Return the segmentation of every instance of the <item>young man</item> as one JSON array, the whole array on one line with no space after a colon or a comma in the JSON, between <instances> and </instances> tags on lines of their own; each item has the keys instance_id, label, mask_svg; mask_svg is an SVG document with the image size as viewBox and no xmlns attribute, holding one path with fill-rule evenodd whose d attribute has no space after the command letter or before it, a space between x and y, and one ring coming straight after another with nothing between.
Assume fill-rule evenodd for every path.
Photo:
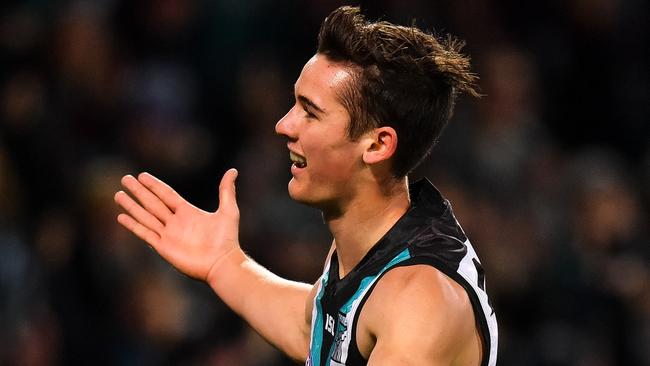
<instances>
[{"instance_id":1,"label":"young man","mask_svg":"<svg viewBox=\"0 0 650 366\"><path fill-rule=\"evenodd\" d=\"M219 188L219 209L211 214L189 204L167 185L148 174L124 177L122 183L138 201L120 190L114 200L128 212L118 215L118 221L153 247L164 258L185 274L208 283L222 300L251 324L260 334L290 356L311 365L496 365L497 322L487 297L482 269L473 249L453 215L450 205L427 180L408 186L407 175L429 151L451 115L457 93L464 91L476 96L467 58L458 53L459 46L450 39L442 43L417 29L366 21L357 8L341 7L328 16L321 27L318 52L305 65L295 85L295 104L276 126L276 132L287 139L293 177L287 186L291 198L320 209L334 239L321 277L314 286L278 278L243 253L238 240L239 214L235 196L236 169L225 172Z\"/></svg>"}]
</instances>

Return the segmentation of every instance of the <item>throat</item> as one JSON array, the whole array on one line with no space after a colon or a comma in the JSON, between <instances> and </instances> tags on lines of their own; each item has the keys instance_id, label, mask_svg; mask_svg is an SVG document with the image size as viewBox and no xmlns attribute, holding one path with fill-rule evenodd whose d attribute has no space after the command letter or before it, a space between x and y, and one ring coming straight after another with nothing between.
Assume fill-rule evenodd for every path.
<instances>
[{"instance_id":1,"label":"throat","mask_svg":"<svg viewBox=\"0 0 650 366\"><path fill-rule=\"evenodd\" d=\"M358 206L341 213L338 217L326 221L333 235L339 267L339 278L343 278L355 268L367 254L386 234L408 210L410 204L407 194L395 196L383 202Z\"/></svg>"},{"instance_id":2,"label":"throat","mask_svg":"<svg viewBox=\"0 0 650 366\"><path fill-rule=\"evenodd\" d=\"M338 271L339 279L345 278L362 260L374 245L374 244L366 248L353 248L356 249L361 249L354 251L349 249L351 248L339 247L337 244L337 251Z\"/></svg>"}]
</instances>

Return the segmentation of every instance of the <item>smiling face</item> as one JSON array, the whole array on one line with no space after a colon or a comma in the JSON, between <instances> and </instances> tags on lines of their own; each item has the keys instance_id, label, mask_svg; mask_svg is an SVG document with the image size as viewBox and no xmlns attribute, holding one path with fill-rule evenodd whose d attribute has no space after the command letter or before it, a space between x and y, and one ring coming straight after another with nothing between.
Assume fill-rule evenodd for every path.
<instances>
[{"instance_id":1,"label":"smiling face","mask_svg":"<svg viewBox=\"0 0 650 366\"><path fill-rule=\"evenodd\" d=\"M295 200L326 210L342 209L344 204L354 197L364 167L363 155L367 142L362 138L353 141L349 140L348 131L351 116L337 98L337 92L351 80L350 70L343 65L330 61L325 55L317 54L306 63L295 85L295 104L276 125L276 132L288 139L287 145L290 152L292 178L288 186L290 196Z\"/></svg>"}]
</instances>

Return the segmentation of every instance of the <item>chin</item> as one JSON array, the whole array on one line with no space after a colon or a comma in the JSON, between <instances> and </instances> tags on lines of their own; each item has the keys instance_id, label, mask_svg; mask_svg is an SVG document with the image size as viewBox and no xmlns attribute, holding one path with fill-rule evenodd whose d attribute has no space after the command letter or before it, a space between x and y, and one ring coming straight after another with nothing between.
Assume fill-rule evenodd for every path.
<instances>
[{"instance_id":1,"label":"chin","mask_svg":"<svg viewBox=\"0 0 650 366\"><path fill-rule=\"evenodd\" d=\"M297 202L314 207L319 207L317 200L310 196L308 191L299 183L293 177L288 184L288 191L290 198Z\"/></svg>"},{"instance_id":2,"label":"chin","mask_svg":"<svg viewBox=\"0 0 650 366\"><path fill-rule=\"evenodd\" d=\"M298 202L304 202L304 200L303 195L299 186L299 183L294 179L296 178L293 178L289 181L288 186L288 192L290 197L294 200Z\"/></svg>"},{"instance_id":3,"label":"chin","mask_svg":"<svg viewBox=\"0 0 650 366\"><path fill-rule=\"evenodd\" d=\"M302 187L292 179L289 183L288 188L289 195L293 200L297 202L322 211L324 214L329 216L338 215L340 210L335 199L328 199L327 196L318 196L314 191L310 192L304 187Z\"/></svg>"}]
</instances>

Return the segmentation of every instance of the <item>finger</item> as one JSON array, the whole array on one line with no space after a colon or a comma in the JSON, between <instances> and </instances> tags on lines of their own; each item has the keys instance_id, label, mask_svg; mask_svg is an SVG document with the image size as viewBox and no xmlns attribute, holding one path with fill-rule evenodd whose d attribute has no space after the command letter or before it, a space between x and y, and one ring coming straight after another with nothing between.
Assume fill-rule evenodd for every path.
<instances>
[{"instance_id":1,"label":"finger","mask_svg":"<svg viewBox=\"0 0 650 366\"><path fill-rule=\"evenodd\" d=\"M129 215L141 224L157 233L160 233L164 227L163 223L160 221L153 215L143 208L128 195L124 191L120 191L115 194L114 198L115 202L127 211Z\"/></svg>"},{"instance_id":2,"label":"finger","mask_svg":"<svg viewBox=\"0 0 650 366\"><path fill-rule=\"evenodd\" d=\"M224 175L221 180L219 187L219 209L227 210L233 212L238 212L238 209L236 199L236 192L235 181L238 175L238 171L234 168L228 170Z\"/></svg>"},{"instance_id":3,"label":"finger","mask_svg":"<svg viewBox=\"0 0 650 366\"><path fill-rule=\"evenodd\" d=\"M153 231L141 224L133 218L127 214L122 213L117 216L117 221L127 229L156 249L160 241L160 236Z\"/></svg>"},{"instance_id":4,"label":"finger","mask_svg":"<svg viewBox=\"0 0 650 366\"><path fill-rule=\"evenodd\" d=\"M150 174L145 172L138 175L138 181L152 192L174 213L184 201L182 197L168 185L162 181Z\"/></svg>"},{"instance_id":5,"label":"finger","mask_svg":"<svg viewBox=\"0 0 650 366\"><path fill-rule=\"evenodd\" d=\"M129 190L148 212L152 214L164 224L172 213L169 207L164 204L164 202L147 188L131 175L127 175L122 178L122 185Z\"/></svg>"}]
</instances>

